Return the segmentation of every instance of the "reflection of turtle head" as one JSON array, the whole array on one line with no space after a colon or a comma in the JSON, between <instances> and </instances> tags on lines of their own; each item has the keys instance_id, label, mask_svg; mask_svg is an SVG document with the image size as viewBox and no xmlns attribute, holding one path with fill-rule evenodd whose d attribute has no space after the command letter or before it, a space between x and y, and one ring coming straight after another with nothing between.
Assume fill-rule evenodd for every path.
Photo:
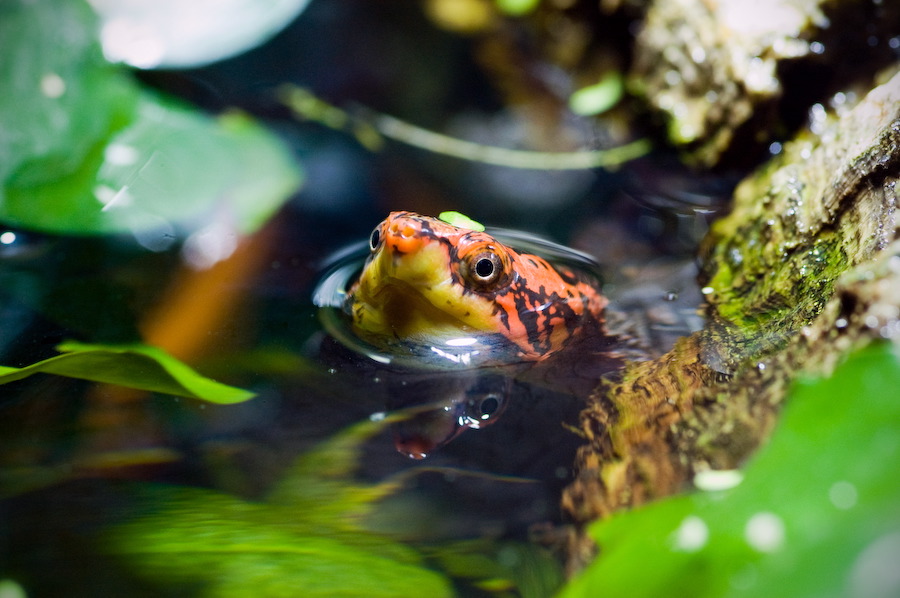
<instances>
[{"instance_id":1,"label":"reflection of turtle head","mask_svg":"<svg viewBox=\"0 0 900 598\"><path fill-rule=\"evenodd\" d=\"M394 400L404 405L402 410L408 417L392 425L395 444L398 451L414 459L422 459L450 441L469 428L479 429L498 421L508 403L512 380L506 376L475 371L466 374L456 373L441 376L427 375L416 380L402 379L402 385L395 386ZM432 397L428 402L417 404L413 403L422 397Z\"/></svg>"}]
</instances>

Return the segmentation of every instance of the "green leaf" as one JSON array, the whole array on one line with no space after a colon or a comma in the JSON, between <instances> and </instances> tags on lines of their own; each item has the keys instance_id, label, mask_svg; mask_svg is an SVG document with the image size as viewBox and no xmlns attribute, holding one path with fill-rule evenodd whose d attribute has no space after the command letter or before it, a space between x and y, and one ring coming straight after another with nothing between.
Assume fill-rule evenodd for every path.
<instances>
[{"instance_id":1,"label":"green leaf","mask_svg":"<svg viewBox=\"0 0 900 598\"><path fill-rule=\"evenodd\" d=\"M569 107L573 113L585 116L600 114L615 106L620 100L624 91L624 84L621 74L616 71L610 71L598 83L585 87L574 92L569 99Z\"/></svg>"},{"instance_id":2,"label":"green leaf","mask_svg":"<svg viewBox=\"0 0 900 598\"><path fill-rule=\"evenodd\" d=\"M887 596L900 594L900 580L896 574L896 552L900 545L900 481L895 471L900 458L900 401L896 400L900 381L900 365L889 344L870 346L850 358L830 379L797 384L772 440L747 467L743 483L728 491L701 493L668 499L596 524L591 531L601 548L599 557L581 576L568 585L562 596L761 596Z\"/></svg>"},{"instance_id":3,"label":"green leaf","mask_svg":"<svg viewBox=\"0 0 900 598\"><path fill-rule=\"evenodd\" d=\"M446 577L423 566L423 556L412 548L365 529L361 518L388 489L396 490L396 484L365 485L351 481L363 441L384 427L384 422L363 422L343 431L314 447L301 457L266 503L250 503L208 490L143 485L136 488L139 517L113 528L106 535L108 550L125 560L134 570L156 584L203 587L202 596L448 596L452 593Z\"/></svg>"},{"instance_id":4,"label":"green leaf","mask_svg":"<svg viewBox=\"0 0 900 598\"><path fill-rule=\"evenodd\" d=\"M485 230L484 225L457 211L444 211L439 214L439 218L440 220L457 227L481 232Z\"/></svg>"},{"instance_id":5,"label":"green leaf","mask_svg":"<svg viewBox=\"0 0 900 598\"><path fill-rule=\"evenodd\" d=\"M221 404L228 404L246 401L255 395L251 392L222 384L204 377L160 349L144 345L111 346L103 345L92 345L70 342L57 347L64 354L44 360L23 368L17 368L0 366L0 384L16 381L37 373L44 373L119 385L144 390L198 399Z\"/></svg>"},{"instance_id":6,"label":"green leaf","mask_svg":"<svg viewBox=\"0 0 900 598\"><path fill-rule=\"evenodd\" d=\"M374 509L374 503L397 491L406 479L405 475L398 475L377 484L357 484L350 482L361 456L364 442L384 429L391 419L359 422L334 435L300 456L268 496L269 503L302 512L309 518L337 529L355 528Z\"/></svg>"},{"instance_id":7,"label":"green leaf","mask_svg":"<svg viewBox=\"0 0 900 598\"><path fill-rule=\"evenodd\" d=\"M0 51L17 59L0 62L0 80L7 82L0 101L0 220L19 227L57 233L82 234L133 233L150 246L165 246L175 235L186 234L209 225L246 233L256 230L301 184L301 172L282 142L247 116L230 113L216 119L162 96L139 89L122 68L107 64L98 48L96 18L84 2L61 0L34 2L15 0L0 7Z\"/></svg>"},{"instance_id":8,"label":"green leaf","mask_svg":"<svg viewBox=\"0 0 900 598\"><path fill-rule=\"evenodd\" d=\"M244 114L230 113L215 119L160 96L144 94L138 107L137 121L113 138L107 148L107 158L98 172L94 194L108 203L101 207L105 216L97 232L142 231L158 229L196 230L211 222L221 222L244 233L258 229L301 183L299 169L279 140ZM98 202L94 199L89 210L97 210Z\"/></svg>"},{"instance_id":9,"label":"green leaf","mask_svg":"<svg viewBox=\"0 0 900 598\"><path fill-rule=\"evenodd\" d=\"M6 191L9 186L27 189L54 181L68 181L71 186L84 186L82 170L95 170L99 163L98 151L113 132L125 125L133 116L136 90L117 68L105 62L97 41L98 24L96 16L85 2L61 0L34 1L10 0L0 4L0 54L8 58L0 62L0 78L4 88L0 100L0 214L5 212Z\"/></svg>"},{"instance_id":10,"label":"green leaf","mask_svg":"<svg viewBox=\"0 0 900 598\"><path fill-rule=\"evenodd\" d=\"M498 595L515 595L524 598L541 598L552 595L562 584L563 572L559 559L547 549L531 542L505 541L501 543L491 539L481 538L435 545L430 548L432 558L440 564L441 569L456 579L463 580L474 586Z\"/></svg>"},{"instance_id":11,"label":"green leaf","mask_svg":"<svg viewBox=\"0 0 900 598\"><path fill-rule=\"evenodd\" d=\"M523 16L534 11L540 3L540 0L496 0L497 7L504 13L513 16Z\"/></svg>"},{"instance_id":12,"label":"green leaf","mask_svg":"<svg viewBox=\"0 0 900 598\"><path fill-rule=\"evenodd\" d=\"M420 556L412 549L386 539L363 532L343 533L328 529L302 510L245 502L209 491L163 487L144 488L144 498L147 513L112 530L106 536L108 550L124 559L140 574L161 585L183 585L203 588L199 595L213 597L248 596L431 596L451 596L450 585L444 577L423 567Z\"/></svg>"}]
</instances>

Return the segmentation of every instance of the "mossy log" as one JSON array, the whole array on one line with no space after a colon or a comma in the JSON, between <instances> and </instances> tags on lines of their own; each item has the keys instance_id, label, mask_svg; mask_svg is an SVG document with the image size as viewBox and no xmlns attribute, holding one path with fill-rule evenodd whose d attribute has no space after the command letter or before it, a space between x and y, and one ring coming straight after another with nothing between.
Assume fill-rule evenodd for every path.
<instances>
[{"instance_id":1,"label":"mossy log","mask_svg":"<svg viewBox=\"0 0 900 598\"><path fill-rule=\"evenodd\" d=\"M897 217L897 186L900 179L900 77L899 73L871 91L862 101L785 145L783 152L736 188L732 213L713 224L705 244L701 278L707 300L705 329L679 340L671 352L655 360L631 364L619 380L595 390L580 423L587 441L578 454L575 480L564 492L563 507L576 523L585 523L610 513L689 488L694 475L704 470L738 468L769 434L790 383L799 374L828 374L849 350L875 338L900 339L900 246ZM583 539L573 548L576 565L590 547Z\"/></svg>"}]
</instances>

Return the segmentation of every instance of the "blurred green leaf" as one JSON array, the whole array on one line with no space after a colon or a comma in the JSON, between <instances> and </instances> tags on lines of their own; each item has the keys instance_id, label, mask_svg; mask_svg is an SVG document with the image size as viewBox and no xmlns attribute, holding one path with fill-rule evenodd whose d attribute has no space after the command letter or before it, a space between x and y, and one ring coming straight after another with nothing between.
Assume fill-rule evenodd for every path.
<instances>
[{"instance_id":1,"label":"blurred green leaf","mask_svg":"<svg viewBox=\"0 0 900 598\"><path fill-rule=\"evenodd\" d=\"M523 16L535 10L540 3L540 0L496 0L497 7L503 12L512 16Z\"/></svg>"},{"instance_id":2,"label":"blurred green leaf","mask_svg":"<svg viewBox=\"0 0 900 598\"><path fill-rule=\"evenodd\" d=\"M596 115L607 111L618 103L622 97L624 90L624 84L622 76L618 71L609 71L599 82L575 91L569 99L570 110L574 113L584 116Z\"/></svg>"},{"instance_id":3,"label":"blurred green leaf","mask_svg":"<svg viewBox=\"0 0 900 598\"><path fill-rule=\"evenodd\" d=\"M361 521L371 510L373 503L398 490L405 479L401 476L376 484L359 485L349 482L358 465L365 441L384 429L389 420L370 421L366 420L351 426L321 443L298 458L280 482L269 495L268 500L271 504L283 506L295 511L302 511L311 519L337 528L358 527Z\"/></svg>"},{"instance_id":4,"label":"blurred green leaf","mask_svg":"<svg viewBox=\"0 0 900 598\"><path fill-rule=\"evenodd\" d=\"M133 233L143 239L154 238L162 246L175 235L188 233L213 223L244 233L255 231L300 184L301 175L287 148L273 135L244 115L228 114L216 119L151 92L141 92L125 71L106 62L98 47L96 18L84 2L61 0L34 2L13 0L0 6L0 52L15 59L0 62L0 79L6 83L0 106L0 220L15 226L49 232L76 234Z\"/></svg>"},{"instance_id":5,"label":"blurred green leaf","mask_svg":"<svg viewBox=\"0 0 900 598\"><path fill-rule=\"evenodd\" d=\"M594 563L565 589L562 596L792 596L895 596L900 594L900 578L896 573L896 552L900 545L900 478L895 474L900 457L900 400L900 365L889 344L868 347L851 357L830 379L798 384L788 402L781 422L770 442L747 467L743 483L730 491L696 494L665 500L593 525L592 532L602 551Z\"/></svg>"},{"instance_id":6,"label":"blurred green leaf","mask_svg":"<svg viewBox=\"0 0 900 598\"><path fill-rule=\"evenodd\" d=\"M514 595L523 598L541 598L552 595L563 583L563 572L559 560L548 550L535 543L511 541L499 542L486 539L472 539L432 547L432 558L438 562L443 570L456 579L464 580L481 589L499 595Z\"/></svg>"},{"instance_id":7,"label":"blurred green leaf","mask_svg":"<svg viewBox=\"0 0 900 598\"><path fill-rule=\"evenodd\" d=\"M221 404L228 404L246 401L255 395L251 392L222 384L204 377L160 349L144 345L111 346L105 345L92 345L70 342L57 347L65 353L22 368L0 366L0 384L12 382L37 373L44 373L119 385L138 389L198 399Z\"/></svg>"},{"instance_id":8,"label":"blurred green leaf","mask_svg":"<svg viewBox=\"0 0 900 598\"><path fill-rule=\"evenodd\" d=\"M334 532L313 519L304 511L245 502L205 490L156 486L144 489L143 503L149 512L113 529L106 537L109 550L125 559L139 573L162 586L183 585L202 589L198 595L214 597L239 596L450 596L449 584L442 576L421 566L421 557L412 549L383 538L372 538L361 532L354 534Z\"/></svg>"},{"instance_id":9,"label":"blurred green leaf","mask_svg":"<svg viewBox=\"0 0 900 598\"><path fill-rule=\"evenodd\" d=\"M384 423L363 422L330 438L301 457L298 464L287 473L285 481L266 503L249 503L213 491L161 486L141 486L137 491L141 515L110 530L106 537L108 550L124 558L134 570L160 586L200 587L202 596L451 596L451 585L443 575L425 568L422 555L412 548L365 529L360 519L384 493L376 488L395 487L389 484L370 486L352 482L351 472L364 440L383 428Z\"/></svg>"},{"instance_id":10,"label":"blurred green leaf","mask_svg":"<svg viewBox=\"0 0 900 598\"><path fill-rule=\"evenodd\" d=\"M393 540L389 532L372 531L367 518L383 497L397 490L413 469L378 484L366 484L353 479L366 441L392 421L388 419L360 422L321 442L299 458L264 502L249 502L209 490L156 485L134 485L134 516L108 529L104 535L105 548L151 584L178 592L188 589L200 596L453 596L449 575L465 586L494 596L547 597L562 581L561 565L548 551L531 544L508 542L498 544L488 539L432 544L419 548ZM429 569L425 563L433 563L438 570Z\"/></svg>"},{"instance_id":11,"label":"blurred green leaf","mask_svg":"<svg viewBox=\"0 0 900 598\"><path fill-rule=\"evenodd\" d=\"M0 78L4 88L0 98L0 188L0 207L5 213L6 191L10 186L27 189L54 181L66 181L74 187L85 185L83 170L96 170L103 154L97 151L113 133L124 126L133 118L137 91L120 70L104 60L96 40L99 28L95 15L85 2L58 0L35 2L24 0L8 0L0 4L0 52L6 58L0 62Z\"/></svg>"},{"instance_id":12,"label":"blurred green leaf","mask_svg":"<svg viewBox=\"0 0 900 598\"><path fill-rule=\"evenodd\" d=\"M112 139L106 149L107 157L98 174L94 193L107 202L104 209L105 217L96 232L141 231L170 228L196 230L213 221L222 222L243 233L249 233L260 227L300 184L299 169L276 137L241 113L230 113L214 119L160 96L144 94L139 104L136 121ZM91 210L96 209L97 200L93 200Z\"/></svg>"}]
</instances>

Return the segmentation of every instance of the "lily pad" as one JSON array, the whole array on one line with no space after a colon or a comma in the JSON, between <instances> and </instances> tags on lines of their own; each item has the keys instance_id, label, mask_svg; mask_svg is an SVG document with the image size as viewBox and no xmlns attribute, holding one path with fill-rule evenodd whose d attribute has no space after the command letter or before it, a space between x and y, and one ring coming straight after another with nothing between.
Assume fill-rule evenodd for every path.
<instances>
[{"instance_id":1,"label":"lily pad","mask_svg":"<svg viewBox=\"0 0 900 598\"><path fill-rule=\"evenodd\" d=\"M0 53L17 58L0 63L0 80L7 82L0 106L0 221L23 228L63 234L133 233L140 239L168 240L215 222L241 233L252 232L300 186L300 169L279 139L246 115L229 114L216 118L140 88L123 67L107 63L99 48L97 18L83 1L50 0L38 3L15 0L0 8ZM152 249L165 244L153 242Z\"/></svg>"},{"instance_id":2,"label":"lily pad","mask_svg":"<svg viewBox=\"0 0 900 598\"><path fill-rule=\"evenodd\" d=\"M255 396L252 392L223 384L204 377L160 349L144 345L113 346L84 344L71 342L58 347L64 354L44 360L22 368L0 366L0 384L16 381L37 373L44 373L125 386L138 389L198 399L221 404L229 404L243 402Z\"/></svg>"},{"instance_id":3,"label":"lily pad","mask_svg":"<svg viewBox=\"0 0 900 598\"><path fill-rule=\"evenodd\" d=\"M603 595L612 596L894 596L900 592L900 580L895 571L896 550L900 543L900 480L894 471L900 456L900 408L896 390L900 385L900 365L891 345L870 346L854 356L829 379L798 385L770 443L748 467L743 482L732 490L701 493L665 500L595 524L591 530L601 549L598 559L562 593L568 597Z\"/></svg>"}]
</instances>

